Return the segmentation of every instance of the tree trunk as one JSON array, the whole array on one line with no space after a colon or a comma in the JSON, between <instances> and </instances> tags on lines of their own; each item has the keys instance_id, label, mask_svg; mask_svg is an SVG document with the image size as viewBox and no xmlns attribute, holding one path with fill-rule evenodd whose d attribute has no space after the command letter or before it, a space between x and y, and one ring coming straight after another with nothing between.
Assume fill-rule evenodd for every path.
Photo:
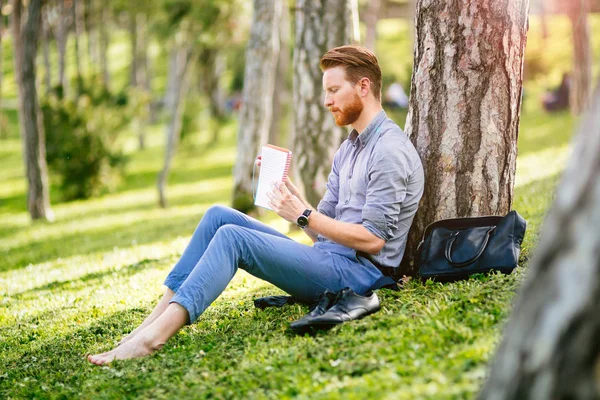
<instances>
[{"instance_id":1,"label":"tree trunk","mask_svg":"<svg viewBox=\"0 0 600 400\"><path fill-rule=\"evenodd\" d=\"M50 207L47 170L45 155L45 139L42 115L39 107L36 86L36 57L39 34L39 28L41 24L41 6L42 0L30 0L25 25L21 30L21 23L22 7L21 0L12 0L13 10L12 17L14 49L15 77L18 85L19 99L19 115L20 129L23 142L23 153L28 184L27 200L29 214L33 220L40 219L53 220L53 214Z\"/></svg>"},{"instance_id":2,"label":"tree trunk","mask_svg":"<svg viewBox=\"0 0 600 400\"><path fill-rule=\"evenodd\" d=\"M279 45L280 25L283 2L264 0L253 0L253 7L254 11L250 38L246 52L246 61L244 78L243 101L239 122L237 153L237 159L234 172L234 182L233 207L245 213L254 208L252 196L252 173L255 158L259 151L261 145L267 143L272 117L272 105Z\"/></svg>"},{"instance_id":3,"label":"tree trunk","mask_svg":"<svg viewBox=\"0 0 600 400\"><path fill-rule=\"evenodd\" d=\"M539 11L541 27L542 37L542 49L546 49L547 47L547 40L549 35L548 33L547 12L546 8L548 7L542 2L538 5L539 7Z\"/></svg>"},{"instance_id":4,"label":"tree trunk","mask_svg":"<svg viewBox=\"0 0 600 400\"><path fill-rule=\"evenodd\" d=\"M590 89L592 84L591 69L591 57L590 34L588 20L587 16L589 12L589 0L576 0L568 3L569 7L569 15L572 25L573 35L573 50L574 54L573 63L573 69L571 77L570 98L571 111L574 115L578 115L585 111L589 103L590 93Z\"/></svg>"},{"instance_id":5,"label":"tree trunk","mask_svg":"<svg viewBox=\"0 0 600 400\"><path fill-rule=\"evenodd\" d=\"M48 20L48 6L44 5L42 11L42 40L43 54L44 76L44 81L46 89L46 95L50 94L52 90L52 70L50 58L50 39L51 31L50 26Z\"/></svg>"},{"instance_id":6,"label":"tree trunk","mask_svg":"<svg viewBox=\"0 0 600 400\"><path fill-rule=\"evenodd\" d=\"M573 155L556 192L556 198L542 228L537 249L529 267L527 279L522 286L509 322L504 329L504 336L491 367L489 378L480 396L485 399L600 399L600 314L597 307L600 302L600 236L597 229L600 224L600 131L600 84L596 89L592 109L577 135Z\"/></svg>"},{"instance_id":7,"label":"tree trunk","mask_svg":"<svg viewBox=\"0 0 600 400\"><path fill-rule=\"evenodd\" d=\"M290 94L291 89L288 84L288 72L290 64L290 47L291 27L290 22L289 9L284 6L282 13L279 38L280 40L280 47L279 56L277 61L277 65L275 81L275 89L273 94L272 115L272 119L269 134L268 143L278 145L281 139L282 123L284 119L284 113L289 102Z\"/></svg>"},{"instance_id":8,"label":"tree trunk","mask_svg":"<svg viewBox=\"0 0 600 400\"><path fill-rule=\"evenodd\" d=\"M217 142L219 137L220 129L225 117L224 104L224 95L223 86L221 81L221 77L224 73L226 68L225 58L221 52L216 51L210 70L210 80L208 89L209 105L211 120L211 145L215 145Z\"/></svg>"},{"instance_id":9,"label":"tree trunk","mask_svg":"<svg viewBox=\"0 0 600 400\"><path fill-rule=\"evenodd\" d=\"M365 47L375 52L375 46L377 35L376 28L377 22L379 18L379 13L381 2L381 0L372 0L368 2L367 10L365 16L366 33L365 38Z\"/></svg>"},{"instance_id":10,"label":"tree trunk","mask_svg":"<svg viewBox=\"0 0 600 400\"><path fill-rule=\"evenodd\" d=\"M94 0L85 0L86 3L85 6L88 11L84 16L86 33L87 39L87 48L89 64L89 70L91 75L95 74L96 70L95 66L98 64L98 59L97 55L98 51L98 35L97 23L94 23L93 17L97 14L97 7Z\"/></svg>"},{"instance_id":11,"label":"tree trunk","mask_svg":"<svg viewBox=\"0 0 600 400\"><path fill-rule=\"evenodd\" d=\"M182 118L185 107L185 100L189 85L191 51L187 48L175 50L176 60L174 64L174 69L169 71L169 74L174 74L175 89L174 90L176 95L173 102L170 111L170 122L166 129L166 144L164 165L158 176L157 185L159 197L159 206L165 209L168 205L165 188L173 157L175 153L180 136L182 124Z\"/></svg>"},{"instance_id":12,"label":"tree trunk","mask_svg":"<svg viewBox=\"0 0 600 400\"><path fill-rule=\"evenodd\" d=\"M109 7L106 3L102 2L101 5L101 20L99 30L100 57L101 75L101 79L103 87L106 92L110 91L110 75L108 65L108 56L109 42L110 40L108 28L109 20Z\"/></svg>"},{"instance_id":13,"label":"tree trunk","mask_svg":"<svg viewBox=\"0 0 600 400\"><path fill-rule=\"evenodd\" d=\"M177 93L177 81L176 83L177 75L171 72L177 70L178 53L177 49L170 49L169 52L169 63L168 70L167 83L164 96L162 102L165 109L169 110L173 109L173 104L175 100Z\"/></svg>"},{"instance_id":14,"label":"tree trunk","mask_svg":"<svg viewBox=\"0 0 600 400\"><path fill-rule=\"evenodd\" d=\"M297 186L303 191L308 202L315 206L323 195L333 156L341 143L347 136L347 129L336 126L333 118L323 104L322 74L319 67L319 60L326 51L338 46L357 42L357 4L355 0L344 0L316 1L298 0L296 10L296 26L294 56L294 72L293 93L294 115L293 145L294 159L292 164L295 173Z\"/></svg>"},{"instance_id":15,"label":"tree trunk","mask_svg":"<svg viewBox=\"0 0 600 400\"><path fill-rule=\"evenodd\" d=\"M138 81L137 77L138 73L138 57L139 59L138 52L139 54L138 48L137 15L133 11L129 13L129 30L131 45L131 53L130 76L130 86L134 87L138 87Z\"/></svg>"},{"instance_id":16,"label":"tree trunk","mask_svg":"<svg viewBox=\"0 0 600 400\"><path fill-rule=\"evenodd\" d=\"M217 142L221 125L223 122L225 113L223 108L224 100L223 90L221 82L221 78L225 69L225 62L224 57L218 49L213 47L206 47L201 53L199 59L201 70L201 78L198 82L198 88L200 93L204 93L207 97L209 101L209 106L210 120L209 127L211 135L211 139L208 145L213 145Z\"/></svg>"},{"instance_id":17,"label":"tree trunk","mask_svg":"<svg viewBox=\"0 0 600 400\"><path fill-rule=\"evenodd\" d=\"M8 136L6 127L4 121L5 121L4 117L4 113L2 105L2 95L3 73L3 51L2 53L3 45L4 23L4 16L0 20L0 139L6 139ZM0 0L0 11L4 6L4 0Z\"/></svg>"},{"instance_id":18,"label":"tree trunk","mask_svg":"<svg viewBox=\"0 0 600 400\"><path fill-rule=\"evenodd\" d=\"M139 56L137 76L138 83L145 92L148 97L145 105L146 111L145 116L139 120L138 129L139 150L143 150L145 147L146 124L152 119L152 109L151 105L153 100L150 98L152 93L150 79L150 73L148 53L147 16L144 14L138 14L137 19L137 30L138 36L137 43L139 52Z\"/></svg>"},{"instance_id":19,"label":"tree trunk","mask_svg":"<svg viewBox=\"0 0 600 400\"><path fill-rule=\"evenodd\" d=\"M58 8L58 16L54 26L55 30L55 35L59 58L59 79L60 93L61 97L67 96L68 88L68 82L66 68L66 49L68 34L68 22L67 13L65 9L65 0L58 0L57 10Z\"/></svg>"},{"instance_id":20,"label":"tree trunk","mask_svg":"<svg viewBox=\"0 0 600 400\"><path fill-rule=\"evenodd\" d=\"M410 104L405 129L420 155L425 170L425 192L410 232L403 266L404 274L415 274L414 258L417 246L427 225L439 219L486 215L505 215L512 205L521 101L522 75L527 24L528 0L506 0L474 3L464 0L453 2L430 2L418 0L416 12L416 34Z\"/></svg>"},{"instance_id":21,"label":"tree trunk","mask_svg":"<svg viewBox=\"0 0 600 400\"><path fill-rule=\"evenodd\" d=\"M82 67L81 63L82 61L82 54L80 40L82 38L85 31L84 16L84 4L83 0L73 0L72 6L73 10L73 18L75 22L75 52L76 70L77 90L77 94L81 93L83 88Z\"/></svg>"}]
</instances>

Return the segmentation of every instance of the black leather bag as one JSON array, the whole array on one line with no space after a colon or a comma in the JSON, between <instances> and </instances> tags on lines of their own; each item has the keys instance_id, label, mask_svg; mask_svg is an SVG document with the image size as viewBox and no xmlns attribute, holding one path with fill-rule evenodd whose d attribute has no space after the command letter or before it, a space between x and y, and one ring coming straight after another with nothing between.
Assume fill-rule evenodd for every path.
<instances>
[{"instance_id":1,"label":"black leather bag","mask_svg":"<svg viewBox=\"0 0 600 400\"><path fill-rule=\"evenodd\" d=\"M497 216L474 217L440 220L429 225L425 230L423 239L419 245L419 276L424 279L431 278L442 281L451 281L465 278L474 273L484 273L495 270L505 273L509 273L517 267L520 251L526 228L526 221L514 210L503 217Z\"/></svg>"}]
</instances>

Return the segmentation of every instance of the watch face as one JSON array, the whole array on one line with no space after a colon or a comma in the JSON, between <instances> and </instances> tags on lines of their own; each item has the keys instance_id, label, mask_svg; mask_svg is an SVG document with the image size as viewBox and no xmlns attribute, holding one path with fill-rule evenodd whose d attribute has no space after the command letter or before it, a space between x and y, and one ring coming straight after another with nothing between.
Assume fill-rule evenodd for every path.
<instances>
[{"instance_id":1,"label":"watch face","mask_svg":"<svg viewBox=\"0 0 600 400\"><path fill-rule=\"evenodd\" d=\"M308 219L306 216L302 215L298 217L297 221L297 225L301 227L301 228L305 228L308 224Z\"/></svg>"}]
</instances>

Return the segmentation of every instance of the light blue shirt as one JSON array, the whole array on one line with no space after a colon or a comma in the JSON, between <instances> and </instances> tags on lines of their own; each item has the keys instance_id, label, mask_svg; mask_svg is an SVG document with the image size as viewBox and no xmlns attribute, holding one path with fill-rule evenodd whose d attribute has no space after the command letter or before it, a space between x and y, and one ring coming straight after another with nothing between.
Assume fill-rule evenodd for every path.
<instances>
[{"instance_id":1,"label":"light blue shirt","mask_svg":"<svg viewBox=\"0 0 600 400\"><path fill-rule=\"evenodd\" d=\"M331 171L328 177L327 191L316 209L321 213L342 222L361 224L374 235L384 240L385 244L379 253L375 255L359 254L380 267L398 268L404 252L408 233L424 189L424 175L421 161L416 150L405 133L382 110L361 134L354 129L335 154ZM315 246L325 248L329 251L357 256L356 251L333 242L319 234Z\"/></svg>"}]
</instances>

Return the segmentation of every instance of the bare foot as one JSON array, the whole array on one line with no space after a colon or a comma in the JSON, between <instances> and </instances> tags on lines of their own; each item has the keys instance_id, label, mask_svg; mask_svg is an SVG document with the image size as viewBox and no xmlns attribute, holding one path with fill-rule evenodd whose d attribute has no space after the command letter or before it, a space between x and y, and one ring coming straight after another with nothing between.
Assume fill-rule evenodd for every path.
<instances>
[{"instance_id":1,"label":"bare foot","mask_svg":"<svg viewBox=\"0 0 600 400\"><path fill-rule=\"evenodd\" d=\"M145 328L145 326L146 325L142 324L120 340L117 345L118 346L120 346L124 344L135 337L141 330Z\"/></svg>"},{"instance_id":2,"label":"bare foot","mask_svg":"<svg viewBox=\"0 0 600 400\"><path fill-rule=\"evenodd\" d=\"M151 354L155 351L160 349L165 343L156 343L140 335L131 339L114 349L110 351L100 354L88 356L88 361L97 365L104 365L116 360L120 360L144 357Z\"/></svg>"}]
</instances>

